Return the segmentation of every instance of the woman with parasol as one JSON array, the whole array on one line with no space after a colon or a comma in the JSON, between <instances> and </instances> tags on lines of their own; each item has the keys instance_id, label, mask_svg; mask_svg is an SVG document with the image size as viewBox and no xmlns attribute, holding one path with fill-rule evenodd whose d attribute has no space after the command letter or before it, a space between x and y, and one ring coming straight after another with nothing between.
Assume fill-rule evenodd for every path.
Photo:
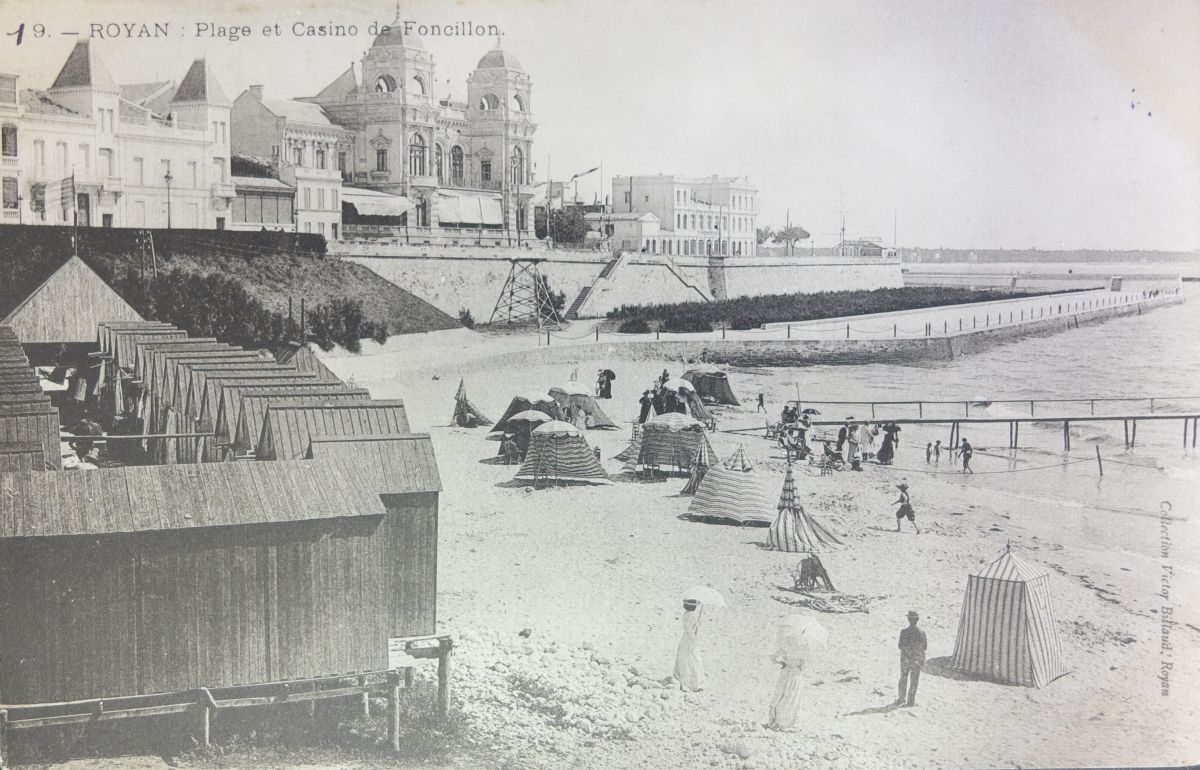
<instances>
[{"instance_id":1,"label":"woman with parasol","mask_svg":"<svg viewBox=\"0 0 1200 770\"><path fill-rule=\"evenodd\" d=\"M724 606L723 597L716 591L705 586L697 586L686 591L683 596L684 615L682 619L683 631L677 650L674 674L682 689L688 691L698 691L702 689L705 678L702 658L697 639L700 629L703 612L706 607L716 609Z\"/></svg>"},{"instance_id":2,"label":"woman with parasol","mask_svg":"<svg viewBox=\"0 0 1200 770\"><path fill-rule=\"evenodd\" d=\"M802 698L803 673L806 662L811 662L817 651L824 648L827 642L828 632L819 622L809 616L791 616L778 625L777 648L771 659L781 667L769 709L768 728L786 730L794 727L798 719Z\"/></svg>"}]
</instances>

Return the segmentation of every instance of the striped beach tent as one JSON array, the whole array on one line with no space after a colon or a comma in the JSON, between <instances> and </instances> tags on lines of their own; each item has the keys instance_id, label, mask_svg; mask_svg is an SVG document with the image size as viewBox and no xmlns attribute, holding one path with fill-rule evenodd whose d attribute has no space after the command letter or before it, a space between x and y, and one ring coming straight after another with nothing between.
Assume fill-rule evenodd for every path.
<instances>
[{"instance_id":1,"label":"striped beach tent","mask_svg":"<svg viewBox=\"0 0 1200 770\"><path fill-rule=\"evenodd\" d=\"M734 522L738 524L770 525L775 518L774 503L762 476L756 473L741 447L725 463L718 463L709 469L699 484L687 513L692 519L714 519Z\"/></svg>"},{"instance_id":2,"label":"striped beach tent","mask_svg":"<svg viewBox=\"0 0 1200 770\"><path fill-rule=\"evenodd\" d=\"M709 457L715 460L717 456L707 438L703 425L693 417L674 412L670 412L653 417L641 426L641 437L636 465L654 468L674 468L681 472L688 472L700 446L705 445Z\"/></svg>"},{"instance_id":3,"label":"striped beach tent","mask_svg":"<svg viewBox=\"0 0 1200 770\"><path fill-rule=\"evenodd\" d=\"M773 549L788 552L813 552L839 549L845 547L839 538L814 519L796 500L792 466L788 464L783 489L777 506L778 512L768 531L768 546Z\"/></svg>"},{"instance_id":4,"label":"striped beach tent","mask_svg":"<svg viewBox=\"0 0 1200 770\"><path fill-rule=\"evenodd\" d=\"M518 480L531 482L536 485L568 483L609 484L610 479L579 429L563 421L550 421L539 426L532 431L530 445L524 461L514 478Z\"/></svg>"},{"instance_id":5,"label":"striped beach tent","mask_svg":"<svg viewBox=\"0 0 1200 770\"><path fill-rule=\"evenodd\" d=\"M1047 572L1020 559L1007 550L977 574L969 576L953 656L953 666L965 672L1001 683L1042 687L1069 671L1063 659L1063 650L1057 630L1051 595L1050 577Z\"/></svg>"},{"instance_id":6,"label":"striped beach tent","mask_svg":"<svg viewBox=\"0 0 1200 770\"><path fill-rule=\"evenodd\" d=\"M694 495L699 488L712 463L707 444L701 444L697 449L692 465L688 481L685 487L681 490L681 494Z\"/></svg>"}]
</instances>

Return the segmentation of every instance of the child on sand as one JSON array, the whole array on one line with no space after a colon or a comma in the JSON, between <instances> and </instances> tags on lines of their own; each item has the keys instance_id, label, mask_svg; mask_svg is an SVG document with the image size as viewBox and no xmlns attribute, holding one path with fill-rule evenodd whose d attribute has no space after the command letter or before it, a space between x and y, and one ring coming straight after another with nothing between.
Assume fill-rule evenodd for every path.
<instances>
[{"instance_id":1,"label":"child on sand","mask_svg":"<svg viewBox=\"0 0 1200 770\"><path fill-rule=\"evenodd\" d=\"M919 529L915 522L915 513L910 501L908 490L908 482L902 481L896 485L900 492L900 496L892 505L899 505L896 514L896 531L900 533L902 520L906 518L912 523L915 533L919 535Z\"/></svg>"},{"instance_id":2,"label":"child on sand","mask_svg":"<svg viewBox=\"0 0 1200 770\"><path fill-rule=\"evenodd\" d=\"M928 465L931 461L933 452L933 447L932 442L928 442L925 450L926 462Z\"/></svg>"},{"instance_id":3,"label":"child on sand","mask_svg":"<svg viewBox=\"0 0 1200 770\"><path fill-rule=\"evenodd\" d=\"M933 449L934 459L934 464L940 464L941 444L940 439L935 442Z\"/></svg>"},{"instance_id":4,"label":"child on sand","mask_svg":"<svg viewBox=\"0 0 1200 770\"><path fill-rule=\"evenodd\" d=\"M965 473L974 473L970 466L970 462L973 454L973 448L965 438L962 440L960 449L962 461L962 471Z\"/></svg>"}]
</instances>

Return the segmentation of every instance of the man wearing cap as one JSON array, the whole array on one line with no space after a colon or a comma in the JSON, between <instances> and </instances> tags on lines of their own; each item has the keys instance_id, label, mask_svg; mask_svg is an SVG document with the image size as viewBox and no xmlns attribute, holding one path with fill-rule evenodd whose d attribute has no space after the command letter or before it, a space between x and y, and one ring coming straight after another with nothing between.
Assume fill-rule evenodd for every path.
<instances>
[{"instance_id":1,"label":"man wearing cap","mask_svg":"<svg viewBox=\"0 0 1200 770\"><path fill-rule=\"evenodd\" d=\"M925 661L927 642L925 632L917 627L919 617L916 612L910 610L907 614L909 625L900 632L898 647L901 655L901 672L898 684L898 692L897 705L915 706L915 697L922 667Z\"/></svg>"}]
</instances>

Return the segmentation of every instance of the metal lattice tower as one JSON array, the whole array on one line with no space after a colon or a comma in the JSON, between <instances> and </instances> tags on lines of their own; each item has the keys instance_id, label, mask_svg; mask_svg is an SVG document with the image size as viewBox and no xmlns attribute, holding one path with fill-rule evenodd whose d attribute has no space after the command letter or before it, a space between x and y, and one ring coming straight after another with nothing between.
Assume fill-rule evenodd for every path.
<instances>
[{"instance_id":1,"label":"metal lattice tower","mask_svg":"<svg viewBox=\"0 0 1200 770\"><path fill-rule=\"evenodd\" d=\"M545 279L538 267L541 259L510 258L510 270L491 317L490 323L521 324L533 323L540 329L559 329L562 319L556 309Z\"/></svg>"}]
</instances>

